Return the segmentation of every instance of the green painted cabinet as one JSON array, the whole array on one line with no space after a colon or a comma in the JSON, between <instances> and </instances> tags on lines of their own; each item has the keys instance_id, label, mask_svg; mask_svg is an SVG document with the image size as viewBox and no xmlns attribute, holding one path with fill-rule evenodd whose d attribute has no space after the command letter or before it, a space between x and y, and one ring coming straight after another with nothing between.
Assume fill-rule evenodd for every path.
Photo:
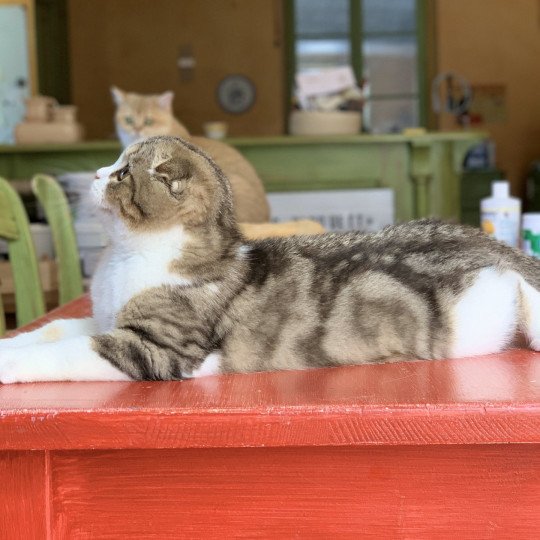
<instances>
[{"instance_id":1,"label":"green painted cabinet","mask_svg":"<svg viewBox=\"0 0 540 540\"><path fill-rule=\"evenodd\" d=\"M401 221L418 217L435 216L447 219L461 219L461 176L463 159L468 149L485 138L486 134L478 132L449 132L412 136L400 135L365 135L322 137L299 137L291 136L236 138L227 141L238 149L255 167L262 179L268 192L385 187L391 188L395 191L396 218ZM72 145L49 145L0 147L0 175L13 180L30 178L37 173L59 174L70 171L94 170L115 161L121 149L117 142L88 142Z\"/></svg>"},{"instance_id":2,"label":"green painted cabinet","mask_svg":"<svg viewBox=\"0 0 540 540\"><path fill-rule=\"evenodd\" d=\"M472 170L463 172L461 176L461 222L467 224L474 226L480 226L480 199L491 196L491 184L493 180L505 178L501 171L494 169L484 170Z\"/></svg>"},{"instance_id":3,"label":"green painted cabinet","mask_svg":"<svg viewBox=\"0 0 540 540\"><path fill-rule=\"evenodd\" d=\"M540 212L540 160L536 160L531 165L526 182L526 212Z\"/></svg>"}]
</instances>

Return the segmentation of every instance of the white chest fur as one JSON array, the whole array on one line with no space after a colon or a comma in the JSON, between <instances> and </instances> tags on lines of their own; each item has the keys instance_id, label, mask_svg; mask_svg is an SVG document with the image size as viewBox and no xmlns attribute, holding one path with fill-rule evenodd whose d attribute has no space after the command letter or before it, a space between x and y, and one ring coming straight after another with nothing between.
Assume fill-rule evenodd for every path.
<instances>
[{"instance_id":1,"label":"white chest fur","mask_svg":"<svg viewBox=\"0 0 540 540\"><path fill-rule=\"evenodd\" d=\"M186 239L183 229L179 226L158 233L134 233L127 230L123 225L114 224L111 244L104 253L94 276L91 289L95 319L101 332L108 332L114 327L118 313L130 299L148 289L165 285L188 286L191 282L170 271L171 262L182 257L182 248Z\"/></svg>"}]
</instances>

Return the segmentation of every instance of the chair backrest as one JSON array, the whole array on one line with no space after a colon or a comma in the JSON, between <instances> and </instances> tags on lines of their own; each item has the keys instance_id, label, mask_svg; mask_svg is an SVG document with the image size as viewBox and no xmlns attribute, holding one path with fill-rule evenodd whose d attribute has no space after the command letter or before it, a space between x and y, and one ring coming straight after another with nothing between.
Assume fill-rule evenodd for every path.
<instances>
[{"instance_id":1,"label":"chair backrest","mask_svg":"<svg viewBox=\"0 0 540 540\"><path fill-rule=\"evenodd\" d=\"M68 201L62 188L53 177L41 173L32 178L32 189L36 197L43 207L52 235L56 256L58 271L59 295L59 304L61 305L83 294L83 284L79 253L71 214Z\"/></svg>"},{"instance_id":2,"label":"chair backrest","mask_svg":"<svg viewBox=\"0 0 540 540\"><path fill-rule=\"evenodd\" d=\"M28 218L20 197L10 184L4 179L0 177L0 237L6 240L8 244L8 251L15 289L15 300L17 325L20 326L28 323L45 313L45 302L40 277L38 263L30 230ZM5 321L2 307L0 315L0 334L5 330Z\"/></svg>"}]
</instances>

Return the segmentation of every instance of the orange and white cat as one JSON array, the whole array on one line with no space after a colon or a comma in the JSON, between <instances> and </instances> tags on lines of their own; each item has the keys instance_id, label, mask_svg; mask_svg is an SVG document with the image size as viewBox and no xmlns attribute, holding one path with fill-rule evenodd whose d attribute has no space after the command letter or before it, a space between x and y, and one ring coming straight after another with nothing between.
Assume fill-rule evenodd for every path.
<instances>
[{"instance_id":1,"label":"orange and white cat","mask_svg":"<svg viewBox=\"0 0 540 540\"><path fill-rule=\"evenodd\" d=\"M148 95L126 92L114 86L110 89L116 106L115 124L118 137L124 147L141 140L154 136L165 135L178 136L195 144L209 154L226 174L231 184L235 201L236 215L238 222L258 223L269 221L270 216L269 207L262 182L252 165L235 149L229 145L216 140L191 135L185 126L175 118L172 105L175 93L169 91L161 94Z\"/></svg>"}]
</instances>

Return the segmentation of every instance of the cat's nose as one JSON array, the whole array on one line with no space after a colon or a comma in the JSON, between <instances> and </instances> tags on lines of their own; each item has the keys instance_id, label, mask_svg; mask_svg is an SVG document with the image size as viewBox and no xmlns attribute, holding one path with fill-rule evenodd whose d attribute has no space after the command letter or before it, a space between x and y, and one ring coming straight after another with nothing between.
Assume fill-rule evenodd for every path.
<instances>
[{"instance_id":1,"label":"cat's nose","mask_svg":"<svg viewBox=\"0 0 540 540\"><path fill-rule=\"evenodd\" d=\"M97 180L101 179L109 175L110 173L110 167L102 167L96 171L95 178Z\"/></svg>"}]
</instances>

